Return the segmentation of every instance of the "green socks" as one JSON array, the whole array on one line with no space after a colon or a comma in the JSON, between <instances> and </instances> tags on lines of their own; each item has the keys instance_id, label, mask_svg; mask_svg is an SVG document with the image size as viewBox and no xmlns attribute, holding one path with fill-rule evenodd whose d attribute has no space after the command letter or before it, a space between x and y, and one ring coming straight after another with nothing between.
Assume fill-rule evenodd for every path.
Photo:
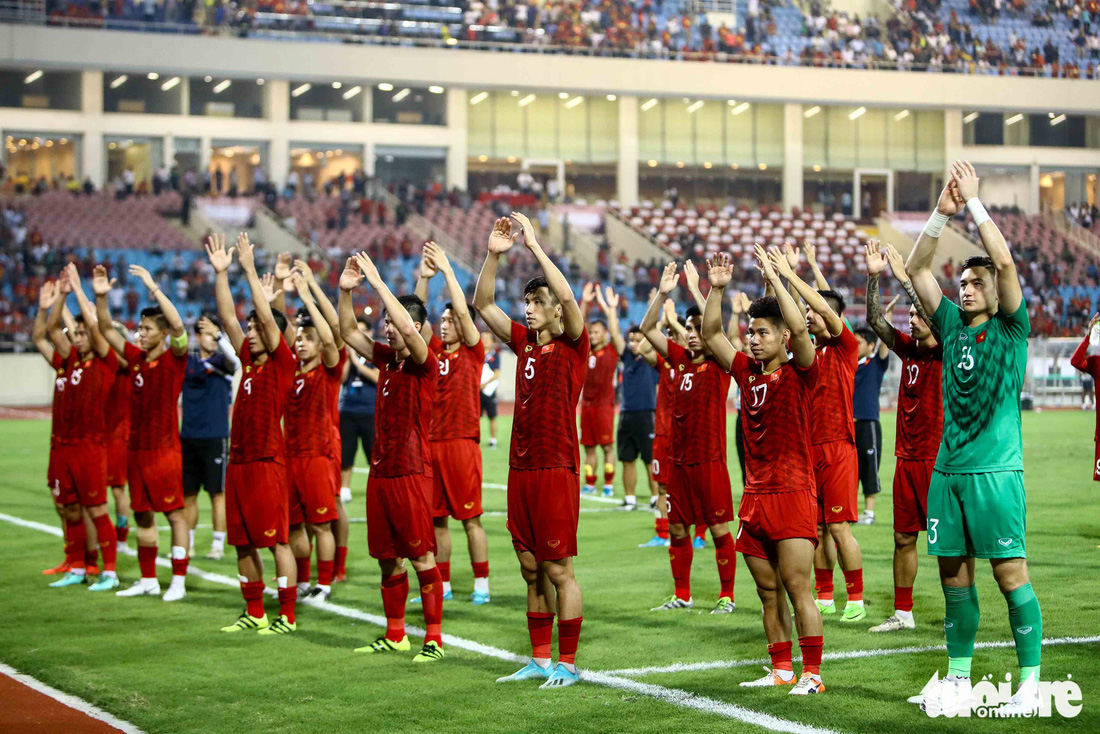
<instances>
[{"instance_id":1,"label":"green socks","mask_svg":"<svg viewBox=\"0 0 1100 734\"><path fill-rule=\"evenodd\" d=\"M965 587L942 586L945 599L945 633L949 662L948 675L970 677L974 645L980 621L980 607L975 586Z\"/></svg>"},{"instance_id":2,"label":"green socks","mask_svg":"<svg viewBox=\"0 0 1100 734\"><path fill-rule=\"evenodd\" d=\"M1040 606L1030 583L1028 583L1004 594L1008 606L1009 620L1016 646L1016 650L1021 671L1020 682L1026 681L1029 676L1038 680L1041 660L1042 626L1042 618Z\"/></svg>"}]
</instances>

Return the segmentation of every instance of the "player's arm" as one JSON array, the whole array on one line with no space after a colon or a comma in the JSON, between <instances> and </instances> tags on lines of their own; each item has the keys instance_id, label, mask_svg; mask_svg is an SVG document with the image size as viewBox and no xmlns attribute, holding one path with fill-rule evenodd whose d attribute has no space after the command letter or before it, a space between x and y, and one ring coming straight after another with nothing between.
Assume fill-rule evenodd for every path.
<instances>
[{"instance_id":1,"label":"player's arm","mask_svg":"<svg viewBox=\"0 0 1100 734\"><path fill-rule=\"evenodd\" d=\"M278 255L272 275L272 297L269 302L272 307L286 314L286 281L292 276L291 257L290 252L283 252ZM293 342L293 335L288 340Z\"/></svg>"},{"instance_id":2,"label":"player's arm","mask_svg":"<svg viewBox=\"0 0 1100 734\"><path fill-rule=\"evenodd\" d=\"M512 212L511 217L521 225L524 237L524 244L534 255L542 270L551 292L562 306L563 333L571 340L577 340L584 331L585 323L584 317L566 277L560 271L536 240L532 222L520 212Z\"/></svg>"},{"instance_id":3,"label":"player's arm","mask_svg":"<svg viewBox=\"0 0 1100 734\"><path fill-rule=\"evenodd\" d=\"M178 311L172 302L156 283L149 272L143 267L133 264L128 267L130 275L138 277L154 299L161 310L169 325L170 345L171 351L177 356L186 355L188 342L186 330ZM106 324L106 328L110 328L109 320Z\"/></svg>"},{"instance_id":4,"label":"player's arm","mask_svg":"<svg viewBox=\"0 0 1100 734\"><path fill-rule=\"evenodd\" d=\"M104 338L119 357L123 357L127 340L111 326L112 322L107 296L115 284L115 279L108 279L106 267L99 265L93 269L92 287L95 300L97 330L101 324L105 324L108 328L99 329Z\"/></svg>"},{"instance_id":5,"label":"player's arm","mask_svg":"<svg viewBox=\"0 0 1100 734\"><path fill-rule=\"evenodd\" d=\"M833 337L838 336L844 328L844 322L829 306L825 299L819 294L817 290L804 282L794 271L785 253L774 246L768 254L774 268L779 275L786 279L791 286L793 291L815 312L822 316L829 332ZM788 293L797 310L799 305L793 295Z\"/></svg>"},{"instance_id":6,"label":"player's arm","mask_svg":"<svg viewBox=\"0 0 1100 734\"><path fill-rule=\"evenodd\" d=\"M232 375L240 368L240 361L228 336L222 331L209 319L204 316L199 319L196 324L199 331L212 337L217 343L219 352L225 362L225 374Z\"/></svg>"},{"instance_id":7,"label":"player's arm","mask_svg":"<svg viewBox=\"0 0 1100 734\"><path fill-rule=\"evenodd\" d=\"M495 285L500 256L510 249L519 233L513 233L510 219L503 217L496 220L488 244L488 251L475 287L474 304L481 317L497 338L507 343L511 341L512 320L495 302Z\"/></svg>"},{"instance_id":8,"label":"player's arm","mask_svg":"<svg viewBox=\"0 0 1100 734\"><path fill-rule=\"evenodd\" d=\"M360 252L354 255L355 260L369 285L380 297L389 319L401 334L412 359L418 365L425 364L430 354L427 342L404 307L393 294L383 280L373 262L365 252Z\"/></svg>"},{"instance_id":9,"label":"player's arm","mask_svg":"<svg viewBox=\"0 0 1100 734\"><path fill-rule=\"evenodd\" d=\"M284 338L273 315L272 307L262 281L256 270L254 256L254 248L250 242L247 234L242 232L238 236L236 247L237 254L240 265L247 278L255 311L258 330L265 347L270 354L278 348L280 341Z\"/></svg>"},{"instance_id":10,"label":"player's arm","mask_svg":"<svg viewBox=\"0 0 1100 734\"><path fill-rule=\"evenodd\" d=\"M291 281L299 295L302 302L312 320L322 346L322 361L326 367L331 368L339 364L340 352L336 345L335 339L331 328L314 301L309 287L299 273L295 272L291 277Z\"/></svg>"},{"instance_id":11,"label":"player's arm","mask_svg":"<svg viewBox=\"0 0 1100 734\"><path fill-rule=\"evenodd\" d=\"M355 359L348 359L349 369L355 369L360 376L373 384L377 384L380 374L379 369L368 363L364 364Z\"/></svg>"},{"instance_id":12,"label":"player's arm","mask_svg":"<svg viewBox=\"0 0 1100 734\"><path fill-rule=\"evenodd\" d=\"M373 360L374 339L358 329L352 298L352 293L360 284L364 277L354 258L347 258L345 269L340 276L339 283L338 312L340 333L346 344L368 360ZM359 365L355 364L355 368L359 369Z\"/></svg>"},{"instance_id":13,"label":"player's arm","mask_svg":"<svg viewBox=\"0 0 1100 734\"><path fill-rule=\"evenodd\" d=\"M727 336L736 351L742 351L744 347L744 342L742 336L740 320L741 314L746 313L748 309L749 300L746 294L742 292L735 292L731 298L731 316L728 323L727 330Z\"/></svg>"},{"instance_id":14,"label":"player's arm","mask_svg":"<svg viewBox=\"0 0 1100 734\"><path fill-rule=\"evenodd\" d=\"M919 317L928 325L935 338L939 340L939 329L929 316L916 291L910 278L906 273L905 264L900 254L892 244L886 244L882 249L891 270L915 308ZM886 310L888 315L890 309L889 305Z\"/></svg>"},{"instance_id":15,"label":"player's arm","mask_svg":"<svg viewBox=\"0 0 1100 734\"><path fill-rule=\"evenodd\" d=\"M38 305L32 329L32 340L40 353L52 366L55 349L49 337L47 329L48 316L59 296L59 289L57 281L45 281L39 290L39 296Z\"/></svg>"},{"instance_id":16,"label":"player's arm","mask_svg":"<svg viewBox=\"0 0 1100 734\"><path fill-rule=\"evenodd\" d=\"M978 184L979 178L973 166L967 161L955 161L952 165L952 174L958 183L959 192L976 223L982 244L996 269L998 299L1000 308L1008 314L1016 313L1023 301L1023 295L1015 264L1007 243L999 229L989 216L978 197Z\"/></svg>"},{"instance_id":17,"label":"player's arm","mask_svg":"<svg viewBox=\"0 0 1100 734\"><path fill-rule=\"evenodd\" d=\"M662 316L663 324L670 331L674 333L679 340L686 340L687 335L685 326L679 322L675 307L675 303L670 299L664 301L662 309Z\"/></svg>"},{"instance_id":18,"label":"player's arm","mask_svg":"<svg viewBox=\"0 0 1100 734\"><path fill-rule=\"evenodd\" d=\"M686 260L684 264L684 272L688 290L695 304L701 312L705 309L706 301L702 294L699 286L700 280L700 276L694 264L691 260Z\"/></svg>"},{"instance_id":19,"label":"player's arm","mask_svg":"<svg viewBox=\"0 0 1100 734\"><path fill-rule=\"evenodd\" d=\"M660 318L669 295L676 286L678 280L676 262L670 262L665 267L656 293L651 300L640 325L641 331L660 356L667 358L668 354L668 340L659 327Z\"/></svg>"},{"instance_id":20,"label":"player's arm","mask_svg":"<svg viewBox=\"0 0 1100 734\"><path fill-rule=\"evenodd\" d=\"M294 270L300 274L309 289L320 312L329 326L332 333L338 350L344 349L344 342L339 331L339 318L336 310L317 281L307 262L299 259L294 262Z\"/></svg>"},{"instance_id":21,"label":"player's arm","mask_svg":"<svg viewBox=\"0 0 1100 734\"><path fill-rule=\"evenodd\" d=\"M941 192L935 209L918 238L905 264L905 273L910 278L919 302L926 312L932 315L936 312L943 297L942 291L931 269L938 242L943 229L951 218L957 214L965 203L960 197L956 181L952 178Z\"/></svg>"},{"instance_id":22,"label":"player's arm","mask_svg":"<svg viewBox=\"0 0 1100 734\"><path fill-rule=\"evenodd\" d=\"M728 371L732 366L737 350L722 330L722 302L725 297L725 289L732 278L732 271L729 253L719 252L708 261L708 277L711 289L703 310L701 334L713 355L724 370Z\"/></svg>"},{"instance_id":23,"label":"player's arm","mask_svg":"<svg viewBox=\"0 0 1100 734\"><path fill-rule=\"evenodd\" d=\"M761 245L756 245L755 249L759 268L768 282L772 285L790 336L788 345L797 367L806 368L813 364L815 357L814 346L808 332L804 315L796 302L783 287L776 266L778 262L786 263L785 256L774 247L772 254L767 253Z\"/></svg>"},{"instance_id":24,"label":"player's arm","mask_svg":"<svg viewBox=\"0 0 1100 734\"><path fill-rule=\"evenodd\" d=\"M481 335L470 312L464 292L443 249L433 241L429 241L424 247L425 260L432 269L443 274L448 291L453 318L461 330L463 341L467 347L475 347L481 340Z\"/></svg>"},{"instance_id":25,"label":"player's arm","mask_svg":"<svg viewBox=\"0 0 1100 734\"><path fill-rule=\"evenodd\" d=\"M89 300L84 292L78 271L74 263L70 262L66 269L68 274L70 284L77 299L78 306L87 328L93 352L100 358L106 357L112 348L104 336L103 331L97 319L94 305ZM107 322L107 329L114 331L113 327Z\"/></svg>"},{"instance_id":26,"label":"player's arm","mask_svg":"<svg viewBox=\"0 0 1100 734\"><path fill-rule=\"evenodd\" d=\"M226 248L224 234L213 234L206 241L205 248L210 262L215 271L215 292L218 314L223 326L223 332L229 339L234 351L239 353L245 340L245 335L238 320L234 301L228 279L228 271L235 248Z\"/></svg>"},{"instance_id":27,"label":"player's arm","mask_svg":"<svg viewBox=\"0 0 1100 734\"><path fill-rule=\"evenodd\" d=\"M418 277L413 293L427 305L429 298L429 284L431 279L437 274L438 270L433 264L428 262L426 256L422 256L421 262L418 271ZM430 319L425 319L421 329L421 334L426 342L430 342L433 335L433 331Z\"/></svg>"},{"instance_id":28,"label":"player's arm","mask_svg":"<svg viewBox=\"0 0 1100 734\"><path fill-rule=\"evenodd\" d=\"M1070 360L1071 365L1076 369L1087 374L1089 373L1089 363L1088 351L1091 333L1096 324L1100 321L1100 313L1096 313L1091 319L1085 331L1083 339L1074 352Z\"/></svg>"},{"instance_id":29,"label":"player's arm","mask_svg":"<svg viewBox=\"0 0 1100 734\"><path fill-rule=\"evenodd\" d=\"M612 343L616 352L621 356L626 352L626 342L621 331L621 327L618 317L618 308L621 300L610 285L606 289L606 295L602 294L598 283L595 288L595 298L607 321Z\"/></svg>"},{"instance_id":30,"label":"player's arm","mask_svg":"<svg viewBox=\"0 0 1100 734\"><path fill-rule=\"evenodd\" d=\"M260 278L261 288L265 299L270 308L278 310L285 314L285 302L286 280L281 281L275 277L273 273L265 273ZM287 317L283 337L288 344L293 344L296 337L296 325Z\"/></svg>"},{"instance_id":31,"label":"player's arm","mask_svg":"<svg viewBox=\"0 0 1100 734\"><path fill-rule=\"evenodd\" d=\"M71 285L66 267L61 272L58 283L58 296L50 309L46 323L46 332L49 340L58 354L64 359L68 359L72 349L72 344L65 332L65 328L63 324L62 315L67 297L71 290Z\"/></svg>"},{"instance_id":32,"label":"player's arm","mask_svg":"<svg viewBox=\"0 0 1100 734\"><path fill-rule=\"evenodd\" d=\"M886 317L882 307L879 283L881 274L885 270L887 262L884 252L884 248L880 248L878 241L871 239L865 247L865 258L868 275L867 279L866 296L867 321L881 341L882 346L888 349L893 348L895 341L895 330Z\"/></svg>"},{"instance_id":33,"label":"player's arm","mask_svg":"<svg viewBox=\"0 0 1100 734\"><path fill-rule=\"evenodd\" d=\"M830 286L820 267L816 257L816 246L809 240L805 240L802 249L811 268L814 279L815 288L819 290L830 290Z\"/></svg>"}]
</instances>

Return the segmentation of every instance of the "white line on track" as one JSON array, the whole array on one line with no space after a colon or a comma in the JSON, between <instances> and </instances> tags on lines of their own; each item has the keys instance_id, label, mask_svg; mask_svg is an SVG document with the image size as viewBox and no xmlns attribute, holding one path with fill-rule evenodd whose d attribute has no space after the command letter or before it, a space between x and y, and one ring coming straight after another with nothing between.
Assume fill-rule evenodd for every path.
<instances>
[{"instance_id":1,"label":"white line on track","mask_svg":"<svg viewBox=\"0 0 1100 734\"><path fill-rule=\"evenodd\" d=\"M675 706L709 713L785 734L840 734L832 730L820 728L780 718L687 691L639 682L605 672L586 671L581 669L581 678L588 682L649 697ZM444 633L445 644L488 657L515 663L526 663L529 658L499 648ZM301 603L314 608L383 627L387 625L384 617L334 603L306 601ZM59 537L63 535L59 528L1 513L0 520L21 527ZM238 580L224 575L205 572L191 564L189 574L213 583L239 588ZM407 626L408 633L418 636L424 636L423 628ZM157 565L171 568L170 561L158 557ZM127 547L125 554L135 556L136 552ZM275 596L275 590L267 589L268 594Z\"/></svg>"},{"instance_id":2,"label":"white line on track","mask_svg":"<svg viewBox=\"0 0 1100 734\"><path fill-rule=\"evenodd\" d=\"M621 505L621 500L611 497L607 497L587 495L582 494L581 499L587 500L599 503ZM507 485L496 483L483 483L481 487L490 489L507 490ZM353 472L360 474L369 474L368 470L362 467L354 467Z\"/></svg>"},{"instance_id":3,"label":"white line on track","mask_svg":"<svg viewBox=\"0 0 1100 734\"><path fill-rule=\"evenodd\" d=\"M6 675L24 685L92 718L100 721L126 734L145 734L141 729L104 711L84 700L54 688L1 662L0 663L0 674Z\"/></svg>"}]
</instances>

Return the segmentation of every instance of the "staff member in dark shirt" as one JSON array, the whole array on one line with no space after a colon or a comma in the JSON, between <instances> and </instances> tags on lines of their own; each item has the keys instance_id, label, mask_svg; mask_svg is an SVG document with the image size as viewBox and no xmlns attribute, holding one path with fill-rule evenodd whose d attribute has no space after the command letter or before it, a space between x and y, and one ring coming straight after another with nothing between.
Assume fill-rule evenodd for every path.
<instances>
[{"instance_id":1,"label":"staff member in dark shirt","mask_svg":"<svg viewBox=\"0 0 1100 734\"><path fill-rule=\"evenodd\" d=\"M497 446L498 424L497 416L498 412L497 395L500 379L500 349L495 344L495 336L489 331L482 333L482 343L485 354L485 362L482 370L480 396L481 414L487 416L489 423L489 436L488 447L494 450Z\"/></svg>"},{"instance_id":2,"label":"staff member in dark shirt","mask_svg":"<svg viewBox=\"0 0 1100 734\"><path fill-rule=\"evenodd\" d=\"M876 495L881 491L878 473L881 460L882 438L880 416L879 396L884 376L888 366L889 349L885 343L879 342L875 333L870 327L863 325L857 327L854 331L858 346L859 361L855 378L853 398L855 433L860 481L864 495L865 509L859 516L858 524L867 525L874 524Z\"/></svg>"},{"instance_id":3,"label":"staff member in dark shirt","mask_svg":"<svg viewBox=\"0 0 1100 734\"><path fill-rule=\"evenodd\" d=\"M223 485L227 456L227 445L233 376L240 367L240 362L227 336L222 333L220 320L216 316L204 315L194 324L199 348L189 354L182 392L183 419L180 433L182 449L182 476L185 499L184 516L190 530L190 547L194 549L194 535L199 516L198 494L204 488L210 496L212 509L213 541L206 559L219 560L223 557L226 534L226 524Z\"/></svg>"}]
</instances>

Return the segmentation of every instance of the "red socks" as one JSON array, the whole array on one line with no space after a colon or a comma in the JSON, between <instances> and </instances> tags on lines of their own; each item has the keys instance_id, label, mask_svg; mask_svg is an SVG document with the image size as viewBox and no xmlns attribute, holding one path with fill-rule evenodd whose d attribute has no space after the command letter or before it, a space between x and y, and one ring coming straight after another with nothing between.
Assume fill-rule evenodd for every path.
<instances>
[{"instance_id":1,"label":"red socks","mask_svg":"<svg viewBox=\"0 0 1100 734\"><path fill-rule=\"evenodd\" d=\"M707 527L706 525L698 525L695 529L694 537L696 538L705 539Z\"/></svg>"},{"instance_id":2,"label":"red socks","mask_svg":"<svg viewBox=\"0 0 1100 734\"><path fill-rule=\"evenodd\" d=\"M911 612L913 608L913 587L904 587L894 586L895 610Z\"/></svg>"},{"instance_id":3,"label":"red socks","mask_svg":"<svg viewBox=\"0 0 1100 734\"><path fill-rule=\"evenodd\" d=\"M595 486L596 480L595 470L591 467L585 466L585 486Z\"/></svg>"},{"instance_id":4,"label":"red socks","mask_svg":"<svg viewBox=\"0 0 1100 734\"><path fill-rule=\"evenodd\" d=\"M443 582L450 582L451 578L451 565L449 561L445 562L438 562L437 560L436 567L438 568L442 583Z\"/></svg>"},{"instance_id":5,"label":"red socks","mask_svg":"<svg viewBox=\"0 0 1100 734\"><path fill-rule=\"evenodd\" d=\"M334 574L334 561L330 560L326 561L322 560L318 560L317 564L318 574L318 584L324 586L331 586Z\"/></svg>"},{"instance_id":6,"label":"red socks","mask_svg":"<svg viewBox=\"0 0 1100 734\"><path fill-rule=\"evenodd\" d=\"M156 566L157 546L144 546L138 545L138 559L141 576L143 578L156 579Z\"/></svg>"},{"instance_id":7,"label":"red socks","mask_svg":"<svg viewBox=\"0 0 1100 734\"><path fill-rule=\"evenodd\" d=\"M851 571L843 571L846 587L848 601L862 601L863 597L863 577L862 568Z\"/></svg>"},{"instance_id":8,"label":"red socks","mask_svg":"<svg viewBox=\"0 0 1100 734\"><path fill-rule=\"evenodd\" d=\"M117 538L113 524L107 515L101 515L93 518L97 533L100 548L103 559L103 571L116 571L117 549Z\"/></svg>"},{"instance_id":9,"label":"red socks","mask_svg":"<svg viewBox=\"0 0 1100 734\"><path fill-rule=\"evenodd\" d=\"M124 543L127 541L129 530L129 525L126 526L116 527L116 536L117 540Z\"/></svg>"},{"instance_id":10,"label":"red socks","mask_svg":"<svg viewBox=\"0 0 1100 734\"><path fill-rule=\"evenodd\" d=\"M472 562L472 567L474 578L485 578L489 576L489 565L488 560L484 562Z\"/></svg>"},{"instance_id":11,"label":"red socks","mask_svg":"<svg viewBox=\"0 0 1100 734\"><path fill-rule=\"evenodd\" d=\"M346 560L348 549L346 546L337 546L336 549L334 564L334 574L337 576L341 576L346 575Z\"/></svg>"},{"instance_id":12,"label":"red socks","mask_svg":"<svg viewBox=\"0 0 1100 734\"><path fill-rule=\"evenodd\" d=\"M98 555L96 549L85 549L84 558L84 563L86 568L96 567ZM85 533L87 532L85 528Z\"/></svg>"},{"instance_id":13,"label":"red socks","mask_svg":"<svg viewBox=\"0 0 1100 734\"><path fill-rule=\"evenodd\" d=\"M85 548L87 540L87 533L81 518L76 521L65 520L65 544L66 560L73 569L85 569Z\"/></svg>"},{"instance_id":14,"label":"red socks","mask_svg":"<svg viewBox=\"0 0 1100 734\"><path fill-rule=\"evenodd\" d=\"M734 599L734 586L736 567L736 548L733 535L729 533L723 536L717 536L713 538L721 588L719 596Z\"/></svg>"},{"instance_id":15,"label":"red socks","mask_svg":"<svg viewBox=\"0 0 1100 734\"><path fill-rule=\"evenodd\" d=\"M295 557L297 572L297 583L309 583L311 576L311 556L309 555L303 557Z\"/></svg>"},{"instance_id":16,"label":"red socks","mask_svg":"<svg viewBox=\"0 0 1100 734\"><path fill-rule=\"evenodd\" d=\"M792 651L792 641L773 643L768 645L768 651L771 661L773 670L780 670L793 672Z\"/></svg>"},{"instance_id":17,"label":"red socks","mask_svg":"<svg viewBox=\"0 0 1100 734\"><path fill-rule=\"evenodd\" d=\"M608 472L605 468L604 477L604 484L609 485L613 484L615 473L613 467L612 470ZM607 466L612 466L614 465L608 464Z\"/></svg>"},{"instance_id":18,"label":"red socks","mask_svg":"<svg viewBox=\"0 0 1100 734\"><path fill-rule=\"evenodd\" d=\"M808 637L799 637L799 643L803 659L803 665L802 674L805 675L811 674L820 676L820 667L822 658L823 642L823 635Z\"/></svg>"},{"instance_id":19,"label":"red socks","mask_svg":"<svg viewBox=\"0 0 1100 734\"><path fill-rule=\"evenodd\" d=\"M385 615L387 619L387 629L385 637L394 642L400 642L405 636L405 609L409 589L408 576L407 572L399 575L391 576L382 581L381 590Z\"/></svg>"},{"instance_id":20,"label":"red socks","mask_svg":"<svg viewBox=\"0 0 1100 734\"><path fill-rule=\"evenodd\" d=\"M554 614L546 613L528 612L527 617L532 650L532 658L542 660L551 660L551 645ZM559 627L559 640L561 634Z\"/></svg>"},{"instance_id":21,"label":"red socks","mask_svg":"<svg viewBox=\"0 0 1100 734\"><path fill-rule=\"evenodd\" d=\"M685 601L691 599L690 575L693 557L692 538L673 538L669 550L669 554L675 588L675 595Z\"/></svg>"},{"instance_id":22,"label":"red socks","mask_svg":"<svg viewBox=\"0 0 1100 734\"><path fill-rule=\"evenodd\" d=\"M575 660L583 617L578 617L570 620L559 619L558 624L559 663L573 665Z\"/></svg>"},{"instance_id":23,"label":"red socks","mask_svg":"<svg viewBox=\"0 0 1100 734\"><path fill-rule=\"evenodd\" d=\"M246 610L248 615L255 618L262 618L265 614L263 598L265 586L263 580L254 582L242 581L241 586L242 595L246 603Z\"/></svg>"},{"instance_id":24,"label":"red socks","mask_svg":"<svg viewBox=\"0 0 1100 734\"><path fill-rule=\"evenodd\" d=\"M173 576L186 576L190 559L185 555L182 559L177 559L173 558L171 561L172 567L172 572Z\"/></svg>"},{"instance_id":25,"label":"red socks","mask_svg":"<svg viewBox=\"0 0 1100 734\"><path fill-rule=\"evenodd\" d=\"M663 518L659 517L655 519L655 529L657 537L664 539L669 539L669 521L667 517Z\"/></svg>"},{"instance_id":26,"label":"red socks","mask_svg":"<svg viewBox=\"0 0 1100 734\"><path fill-rule=\"evenodd\" d=\"M824 601L832 601L834 592L833 571L830 569L820 569L814 568L816 592L816 599Z\"/></svg>"},{"instance_id":27,"label":"red socks","mask_svg":"<svg viewBox=\"0 0 1100 734\"><path fill-rule=\"evenodd\" d=\"M441 646L442 642L441 628L443 613L443 591L441 573L437 566L426 571L417 573L421 594L422 604L426 630L425 643L434 641Z\"/></svg>"},{"instance_id":28,"label":"red socks","mask_svg":"<svg viewBox=\"0 0 1100 734\"><path fill-rule=\"evenodd\" d=\"M292 586L278 588L278 596L280 608L280 614L285 617L289 624L294 624L296 620L296 610L297 590L296 586Z\"/></svg>"}]
</instances>

